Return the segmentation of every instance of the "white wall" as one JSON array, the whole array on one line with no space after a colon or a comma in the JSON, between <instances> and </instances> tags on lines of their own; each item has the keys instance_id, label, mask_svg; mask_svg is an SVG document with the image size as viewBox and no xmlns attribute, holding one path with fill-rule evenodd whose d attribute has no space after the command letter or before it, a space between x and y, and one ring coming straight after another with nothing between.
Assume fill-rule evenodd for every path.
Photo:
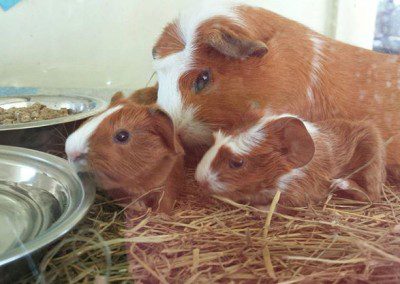
<instances>
[{"instance_id":1,"label":"white wall","mask_svg":"<svg viewBox=\"0 0 400 284\"><path fill-rule=\"evenodd\" d=\"M252 0L248 2L254 3L265 8L292 19L300 22L312 28L316 31L331 37L334 33L332 23L336 13L335 6L337 0Z\"/></svg>"},{"instance_id":2,"label":"white wall","mask_svg":"<svg viewBox=\"0 0 400 284\"><path fill-rule=\"evenodd\" d=\"M375 32L376 17L378 8L378 0L338 0L338 10L336 22L336 30L333 35L336 39L355 45L369 49L372 49Z\"/></svg>"},{"instance_id":3,"label":"white wall","mask_svg":"<svg viewBox=\"0 0 400 284\"><path fill-rule=\"evenodd\" d=\"M116 0L112 1L102 0L21 0L23 1L7 12L0 10L0 86L64 87L85 88L139 88L144 86L152 74L151 57L151 47L165 24L176 16L180 10L200 0ZM301 22L326 35L335 35L334 25L337 13L335 4L337 0L248 0ZM374 0L353 0L357 1L376 1Z\"/></svg>"}]
</instances>

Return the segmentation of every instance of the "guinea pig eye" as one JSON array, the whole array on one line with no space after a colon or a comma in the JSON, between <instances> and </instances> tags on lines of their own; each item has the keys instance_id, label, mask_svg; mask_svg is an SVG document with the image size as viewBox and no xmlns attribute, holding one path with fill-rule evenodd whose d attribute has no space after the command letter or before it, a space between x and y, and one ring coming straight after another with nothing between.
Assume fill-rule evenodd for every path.
<instances>
[{"instance_id":1,"label":"guinea pig eye","mask_svg":"<svg viewBox=\"0 0 400 284\"><path fill-rule=\"evenodd\" d=\"M124 144L128 142L130 138L130 133L128 131L124 130L120 130L115 134L114 139L115 142L120 144Z\"/></svg>"},{"instance_id":2,"label":"guinea pig eye","mask_svg":"<svg viewBox=\"0 0 400 284\"><path fill-rule=\"evenodd\" d=\"M243 167L244 163L244 160L242 159L233 159L229 161L229 165L231 169L238 169L242 167Z\"/></svg>"},{"instance_id":3,"label":"guinea pig eye","mask_svg":"<svg viewBox=\"0 0 400 284\"><path fill-rule=\"evenodd\" d=\"M194 90L197 94L198 93L204 89L210 82L211 78L211 74L209 70L205 70L207 71L203 71L197 78L194 84Z\"/></svg>"}]
</instances>

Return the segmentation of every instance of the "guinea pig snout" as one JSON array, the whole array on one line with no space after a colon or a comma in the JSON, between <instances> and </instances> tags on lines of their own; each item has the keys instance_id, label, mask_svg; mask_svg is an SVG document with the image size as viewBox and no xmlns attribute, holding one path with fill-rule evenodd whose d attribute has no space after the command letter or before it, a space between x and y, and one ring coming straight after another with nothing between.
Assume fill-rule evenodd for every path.
<instances>
[{"instance_id":1,"label":"guinea pig snout","mask_svg":"<svg viewBox=\"0 0 400 284\"><path fill-rule=\"evenodd\" d=\"M221 193L226 191L226 184L220 181L218 176L216 173L212 172L208 172L208 174L206 175L201 175L197 173L196 175L196 179L200 187L205 190L211 192L217 193Z\"/></svg>"},{"instance_id":2,"label":"guinea pig snout","mask_svg":"<svg viewBox=\"0 0 400 284\"><path fill-rule=\"evenodd\" d=\"M83 163L86 159L87 158L87 154L86 153L76 152L70 152L72 153L67 153L68 159L70 162L75 163Z\"/></svg>"},{"instance_id":3,"label":"guinea pig snout","mask_svg":"<svg viewBox=\"0 0 400 284\"><path fill-rule=\"evenodd\" d=\"M69 163L76 172L89 172L90 170L88 169L87 162L87 154L82 153L78 152L69 152L71 153L67 153Z\"/></svg>"}]
</instances>

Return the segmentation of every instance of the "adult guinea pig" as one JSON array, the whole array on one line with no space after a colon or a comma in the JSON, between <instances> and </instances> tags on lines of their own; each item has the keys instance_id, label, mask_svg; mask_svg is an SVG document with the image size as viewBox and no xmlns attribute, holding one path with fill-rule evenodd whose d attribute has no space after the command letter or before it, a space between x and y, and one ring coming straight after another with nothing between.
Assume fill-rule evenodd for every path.
<instances>
[{"instance_id":1,"label":"adult guinea pig","mask_svg":"<svg viewBox=\"0 0 400 284\"><path fill-rule=\"evenodd\" d=\"M175 134L174 126L169 116L156 106L145 106L136 104L127 99L123 99L121 94L116 94L112 100L110 107L104 112L86 122L78 130L68 137L66 144L66 151L69 161L73 163L79 168L93 172L104 189L110 193L113 198L122 199L124 204L130 203L134 199L151 191L156 190L161 193L158 200L151 194L144 198L145 204L161 212L170 213L175 202L176 192L183 184L184 168L183 164L184 152Z\"/></svg>"},{"instance_id":2,"label":"adult guinea pig","mask_svg":"<svg viewBox=\"0 0 400 284\"><path fill-rule=\"evenodd\" d=\"M280 205L284 207L298 207L324 200L332 189L339 189L341 193L357 200L366 200L379 201L381 192L381 188L385 180L385 147L379 133L375 127L365 122L353 122L341 120L332 120L311 124L291 115L271 116L266 115L254 123L231 133L216 132L214 144L200 162L196 171L196 180L212 193L230 198L237 201L248 202L256 206L264 206L269 204L277 191L281 191Z\"/></svg>"},{"instance_id":3,"label":"adult guinea pig","mask_svg":"<svg viewBox=\"0 0 400 284\"><path fill-rule=\"evenodd\" d=\"M367 118L377 127L385 140L391 139L391 143L387 145L387 170L393 181L400 181L400 74L399 70L400 56L379 53L346 44L317 33L301 24L261 8L244 5L242 1L217 1L201 1L190 10L180 14L179 18L167 25L153 49L154 65L157 75L159 86L157 103L170 114L185 144L190 146L205 143L212 143L212 132L220 129L229 130L249 109L252 104L258 104L262 109L268 108L275 114L291 113L312 122L336 118L362 121Z\"/></svg>"}]
</instances>

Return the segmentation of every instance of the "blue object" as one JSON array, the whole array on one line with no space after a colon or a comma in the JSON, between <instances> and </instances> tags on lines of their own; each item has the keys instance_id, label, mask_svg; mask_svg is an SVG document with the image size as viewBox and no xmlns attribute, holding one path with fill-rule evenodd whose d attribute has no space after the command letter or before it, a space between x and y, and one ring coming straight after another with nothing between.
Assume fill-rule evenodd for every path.
<instances>
[{"instance_id":1,"label":"blue object","mask_svg":"<svg viewBox=\"0 0 400 284\"><path fill-rule=\"evenodd\" d=\"M0 0L0 5L4 11L7 11L8 10L22 0Z\"/></svg>"},{"instance_id":2,"label":"blue object","mask_svg":"<svg viewBox=\"0 0 400 284\"><path fill-rule=\"evenodd\" d=\"M22 87L1 87L0 85L0 97L5 96L27 95L32 95L37 93L38 92L38 88Z\"/></svg>"}]
</instances>

